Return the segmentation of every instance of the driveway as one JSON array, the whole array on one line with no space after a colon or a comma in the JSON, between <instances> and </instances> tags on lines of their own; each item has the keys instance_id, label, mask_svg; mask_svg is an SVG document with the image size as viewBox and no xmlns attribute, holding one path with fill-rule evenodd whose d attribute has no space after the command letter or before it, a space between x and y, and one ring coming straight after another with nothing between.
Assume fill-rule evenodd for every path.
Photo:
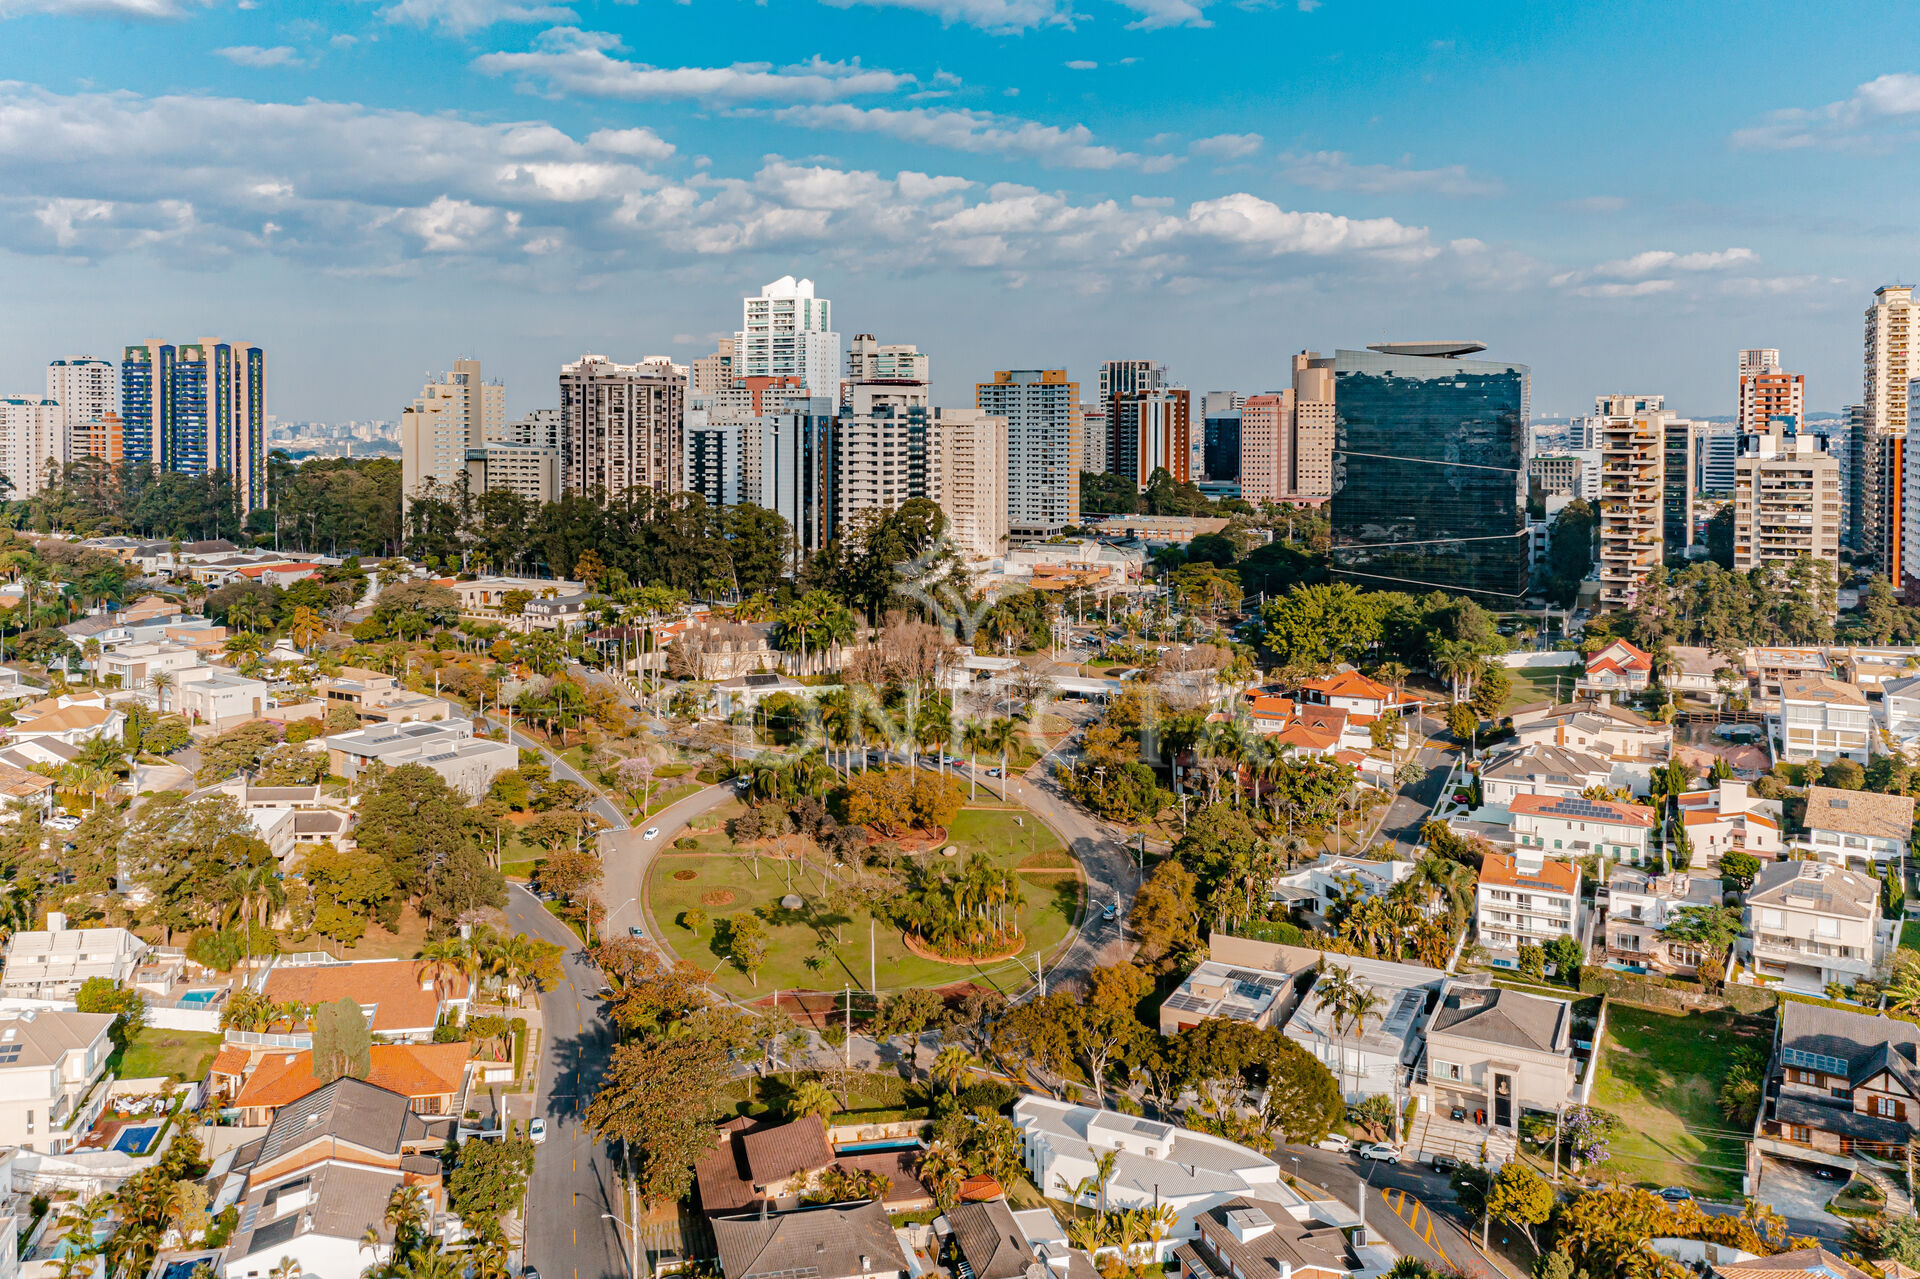
<instances>
[{"instance_id":1,"label":"driveway","mask_svg":"<svg viewBox=\"0 0 1920 1279\"><path fill-rule=\"evenodd\" d=\"M1825 1179L1815 1176L1810 1165L1763 1156L1760 1189L1757 1198L1789 1219L1836 1220L1825 1213L1825 1206L1843 1187L1845 1181Z\"/></svg>"}]
</instances>

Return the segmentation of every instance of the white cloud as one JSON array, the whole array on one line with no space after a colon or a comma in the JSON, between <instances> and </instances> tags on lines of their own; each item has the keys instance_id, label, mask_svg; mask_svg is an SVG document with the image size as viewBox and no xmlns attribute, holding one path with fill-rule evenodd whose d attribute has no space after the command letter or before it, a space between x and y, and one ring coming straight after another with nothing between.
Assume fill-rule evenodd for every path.
<instances>
[{"instance_id":1,"label":"white cloud","mask_svg":"<svg viewBox=\"0 0 1920 1279\"><path fill-rule=\"evenodd\" d=\"M1204 0L1117 0L1117 2L1141 15L1137 20L1127 25L1129 30L1151 30L1174 26L1210 27L1214 24L1205 17L1203 9Z\"/></svg>"},{"instance_id":2,"label":"white cloud","mask_svg":"<svg viewBox=\"0 0 1920 1279\"><path fill-rule=\"evenodd\" d=\"M1242 159L1257 153L1265 140L1259 133L1241 134L1223 134L1196 140L1187 148L1194 154L1217 159Z\"/></svg>"},{"instance_id":3,"label":"white cloud","mask_svg":"<svg viewBox=\"0 0 1920 1279\"><path fill-rule=\"evenodd\" d=\"M206 5L210 0L0 0L0 19L38 14L79 17L101 17L151 21L179 19Z\"/></svg>"},{"instance_id":4,"label":"white cloud","mask_svg":"<svg viewBox=\"0 0 1920 1279\"><path fill-rule=\"evenodd\" d=\"M762 101L819 102L891 91L914 84L913 77L849 62L828 62L819 58L796 66L776 67L768 63L738 63L722 67L657 67L608 56L622 47L618 36L563 27L550 29L536 38L534 51L523 53L495 52L475 58L474 67L485 73L542 81L551 92L628 101L691 100L720 103Z\"/></svg>"},{"instance_id":5,"label":"white cloud","mask_svg":"<svg viewBox=\"0 0 1920 1279\"><path fill-rule=\"evenodd\" d=\"M1071 60L1064 63L1065 67L1072 70L1082 71L1095 70L1099 65L1098 61L1084 60Z\"/></svg>"},{"instance_id":6,"label":"white cloud","mask_svg":"<svg viewBox=\"0 0 1920 1279\"><path fill-rule=\"evenodd\" d=\"M1790 108L1772 112L1763 124L1735 131L1731 141L1738 148L1764 150L1865 146L1910 139L1915 116L1920 116L1920 74L1890 72L1858 86L1850 97L1813 109Z\"/></svg>"},{"instance_id":7,"label":"white cloud","mask_svg":"<svg viewBox=\"0 0 1920 1279\"><path fill-rule=\"evenodd\" d=\"M1471 197L1498 195L1505 189L1497 180L1475 178L1461 164L1423 170L1383 164L1353 164L1343 152L1324 151L1286 157L1282 175L1291 181L1316 190L1382 194L1424 191L1446 196Z\"/></svg>"},{"instance_id":8,"label":"white cloud","mask_svg":"<svg viewBox=\"0 0 1920 1279\"><path fill-rule=\"evenodd\" d=\"M1549 286L1569 289L1577 296L1599 299L1633 298L1668 292L1678 287L1677 275L1700 277L1690 288L1710 287L1722 294L1766 292L1768 282L1748 277L1715 279L1733 269L1753 265L1759 258L1750 248L1732 247L1723 250L1682 253L1668 250L1651 250L1600 263L1588 270L1570 270L1550 276Z\"/></svg>"},{"instance_id":9,"label":"white cloud","mask_svg":"<svg viewBox=\"0 0 1920 1279\"><path fill-rule=\"evenodd\" d=\"M905 141L979 154L995 154L1034 160L1050 167L1102 170L1129 167L1157 173L1173 166L1170 156L1136 154L1096 143L1092 132L1083 124L1062 127L974 110L863 108L843 103L783 108L772 113L774 120L809 127L881 134Z\"/></svg>"},{"instance_id":10,"label":"white cloud","mask_svg":"<svg viewBox=\"0 0 1920 1279\"><path fill-rule=\"evenodd\" d=\"M231 46L214 50L215 54L238 65L255 68L266 68L299 65L299 60L296 50L289 46L266 48L254 46Z\"/></svg>"},{"instance_id":11,"label":"white cloud","mask_svg":"<svg viewBox=\"0 0 1920 1279\"><path fill-rule=\"evenodd\" d=\"M498 23L570 23L578 20L575 12L565 6L518 2L514 0L398 0L378 11L389 22L423 26L434 25L456 34L482 29Z\"/></svg>"},{"instance_id":12,"label":"white cloud","mask_svg":"<svg viewBox=\"0 0 1920 1279\"><path fill-rule=\"evenodd\" d=\"M1633 283L1613 283L1586 285L1574 289L1576 295L1590 298L1605 299L1633 298L1668 292L1676 286L1672 279L1652 279Z\"/></svg>"},{"instance_id":13,"label":"white cloud","mask_svg":"<svg viewBox=\"0 0 1920 1279\"><path fill-rule=\"evenodd\" d=\"M1638 279L1669 271L1688 272L1717 271L1757 261L1757 256L1751 249L1736 247L1720 251L1681 253L1662 250L1641 252L1630 257L1601 263L1593 269L1593 274L1619 279Z\"/></svg>"},{"instance_id":14,"label":"white cloud","mask_svg":"<svg viewBox=\"0 0 1920 1279\"><path fill-rule=\"evenodd\" d=\"M1070 11L1057 0L826 0L833 7L848 8L858 5L887 8L902 8L936 17L945 25L967 25L997 34L1013 34L1043 26L1068 24L1071 20Z\"/></svg>"},{"instance_id":15,"label":"white cloud","mask_svg":"<svg viewBox=\"0 0 1920 1279\"><path fill-rule=\"evenodd\" d=\"M612 154L652 160L664 160L675 153L676 147L649 128L637 127L619 130L600 130L590 134L586 141L588 148Z\"/></svg>"}]
</instances>

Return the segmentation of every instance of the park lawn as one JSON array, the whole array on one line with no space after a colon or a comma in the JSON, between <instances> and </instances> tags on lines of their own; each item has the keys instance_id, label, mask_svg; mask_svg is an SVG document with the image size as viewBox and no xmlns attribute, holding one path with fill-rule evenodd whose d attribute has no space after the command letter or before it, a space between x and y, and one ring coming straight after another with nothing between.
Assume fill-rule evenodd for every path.
<instances>
[{"instance_id":1,"label":"park lawn","mask_svg":"<svg viewBox=\"0 0 1920 1279\"><path fill-rule=\"evenodd\" d=\"M171 1076L189 1082L203 1079L223 1040L221 1032L196 1032L165 1029L147 1026L132 1036L115 1072L121 1078L137 1079Z\"/></svg>"},{"instance_id":2,"label":"park lawn","mask_svg":"<svg viewBox=\"0 0 1920 1279\"><path fill-rule=\"evenodd\" d=\"M1610 1176L1655 1187L1678 1184L1715 1200L1738 1199L1745 1162L1745 1134L1734 1133L1718 1109L1718 1094L1735 1047L1743 1042L1765 1052L1769 1039L1763 1024L1728 1012L1671 1015L1611 1004L1591 1103L1621 1120L1621 1129L1611 1142L1612 1156L1603 1169Z\"/></svg>"},{"instance_id":3,"label":"park lawn","mask_svg":"<svg viewBox=\"0 0 1920 1279\"><path fill-rule=\"evenodd\" d=\"M1533 703L1558 700L1565 701L1571 698L1574 682L1582 672L1580 666L1571 664L1567 666L1511 669L1507 672L1512 682L1511 689L1503 709L1504 713L1511 713L1517 707Z\"/></svg>"},{"instance_id":4,"label":"park lawn","mask_svg":"<svg viewBox=\"0 0 1920 1279\"><path fill-rule=\"evenodd\" d=\"M913 954L897 929L875 921L858 907L842 918L816 912L824 884L817 864L791 861L734 848L721 828L696 834L697 850L666 850L654 860L647 883L649 908L665 943L687 960L712 973L718 986L736 997L756 998L781 990L868 989L870 964L881 991L968 982L1014 989L1025 982L1020 958L979 965L946 963ZM945 844L960 850L951 860L931 852L920 855L956 870L977 850L1004 867L1060 848L1057 838L1034 816L1009 810L964 809L956 819ZM1036 949L1054 951L1066 938L1081 901L1080 875L1051 871L1019 875L1027 902L1021 913L1027 965ZM701 909L712 921L743 910L761 910L769 921L768 957L755 982L731 964L720 950L711 923L696 935L682 921L687 910ZM790 890L807 904L788 912L777 904Z\"/></svg>"},{"instance_id":5,"label":"park lawn","mask_svg":"<svg viewBox=\"0 0 1920 1279\"><path fill-rule=\"evenodd\" d=\"M656 783L653 788L650 802L642 816L651 816L680 801L704 789L704 784L692 780L675 785L663 785Z\"/></svg>"}]
</instances>

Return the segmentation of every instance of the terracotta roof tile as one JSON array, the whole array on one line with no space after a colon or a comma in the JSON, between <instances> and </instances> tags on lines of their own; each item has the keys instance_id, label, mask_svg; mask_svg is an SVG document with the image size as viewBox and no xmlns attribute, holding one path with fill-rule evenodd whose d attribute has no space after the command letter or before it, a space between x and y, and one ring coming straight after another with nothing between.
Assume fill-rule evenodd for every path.
<instances>
[{"instance_id":1,"label":"terracotta roof tile","mask_svg":"<svg viewBox=\"0 0 1920 1279\"><path fill-rule=\"evenodd\" d=\"M1513 856L1501 854L1489 854L1484 857L1479 882L1484 884L1544 889L1570 895L1577 890L1578 870L1569 862L1546 859L1538 872L1520 872Z\"/></svg>"},{"instance_id":2,"label":"terracotta roof tile","mask_svg":"<svg viewBox=\"0 0 1920 1279\"><path fill-rule=\"evenodd\" d=\"M461 1042L444 1044L372 1046L367 1082L412 1099L450 1095L459 1092L469 1055L469 1044ZM244 1108L259 1107L277 1108L292 1103L326 1085L314 1076L311 1051L292 1053L273 1053L264 1057L238 1093L234 1105Z\"/></svg>"},{"instance_id":3,"label":"terracotta roof tile","mask_svg":"<svg viewBox=\"0 0 1920 1279\"><path fill-rule=\"evenodd\" d=\"M1515 796L1509 803L1509 812L1515 814L1530 814L1576 820L1584 820L1649 829L1655 825L1655 811L1647 806L1611 800L1593 800L1577 797L1525 794Z\"/></svg>"},{"instance_id":4,"label":"terracotta roof tile","mask_svg":"<svg viewBox=\"0 0 1920 1279\"><path fill-rule=\"evenodd\" d=\"M263 994L277 1002L296 1001L308 1005L350 998L364 1007L375 1006L371 1029L376 1034L388 1034L434 1026L442 995L422 985L431 985L422 968L412 960L362 962L274 968L269 974ZM468 986L464 974L443 974L436 983L449 999L464 998Z\"/></svg>"}]
</instances>

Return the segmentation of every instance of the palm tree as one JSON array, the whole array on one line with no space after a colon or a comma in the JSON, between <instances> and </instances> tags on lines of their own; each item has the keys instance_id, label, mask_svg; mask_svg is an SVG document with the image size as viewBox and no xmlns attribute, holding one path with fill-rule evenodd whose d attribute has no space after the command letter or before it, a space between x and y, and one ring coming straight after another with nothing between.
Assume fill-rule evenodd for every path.
<instances>
[{"instance_id":1,"label":"palm tree","mask_svg":"<svg viewBox=\"0 0 1920 1279\"><path fill-rule=\"evenodd\" d=\"M444 939L425 942L417 956L416 973L432 981L437 990L442 980L446 975L463 973L467 962L469 944L455 935Z\"/></svg>"},{"instance_id":2,"label":"palm tree","mask_svg":"<svg viewBox=\"0 0 1920 1279\"><path fill-rule=\"evenodd\" d=\"M800 1082L787 1099L783 1108L790 1119L798 1120L811 1115L819 1117L823 1123L841 1109L830 1089L817 1080L808 1079Z\"/></svg>"},{"instance_id":3,"label":"palm tree","mask_svg":"<svg viewBox=\"0 0 1920 1279\"><path fill-rule=\"evenodd\" d=\"M947 1045L938 1052L930 1068L930 1075L934 1080L943 1084L956 1096L965 1080L982 1065L978 1058L961 1045Z\"/></svg>"},{"instance_id":4,"label":"palm tree","mask_svg":"<svg viewBox=\"0 0 1920 1279\"><path fill-rule=\"evenodd\" d=\"M1008 755L1018 736L1019 728L1011 718L997 717L985 724L982 744L999 753L1003 795L1008 781Z\"/></svg>"},{"instance_id":5,"label":"palm tree","mask_svg":"<svg viewBox=\"0 0 1920 1279\"><path fill-rule=\"evenodd\" d=\"M155 693L157 708L163 712L168 709L166 696L166 692L174 686L175 679L171 672L163 671L157 671L150 676L148 682Z\"/></svg>"},{"instance_id":6,"label":"palm tree","mask_svg":"<svg viewBox=\"0 0 1920 1279\"><path fill-rule=\"evenodd\" d=\"M302 1264L295 1257L283 1255L279 1263L269 1270L270 1279L301 1279L303 1272Z\"/></svg>"}]
</instances>

